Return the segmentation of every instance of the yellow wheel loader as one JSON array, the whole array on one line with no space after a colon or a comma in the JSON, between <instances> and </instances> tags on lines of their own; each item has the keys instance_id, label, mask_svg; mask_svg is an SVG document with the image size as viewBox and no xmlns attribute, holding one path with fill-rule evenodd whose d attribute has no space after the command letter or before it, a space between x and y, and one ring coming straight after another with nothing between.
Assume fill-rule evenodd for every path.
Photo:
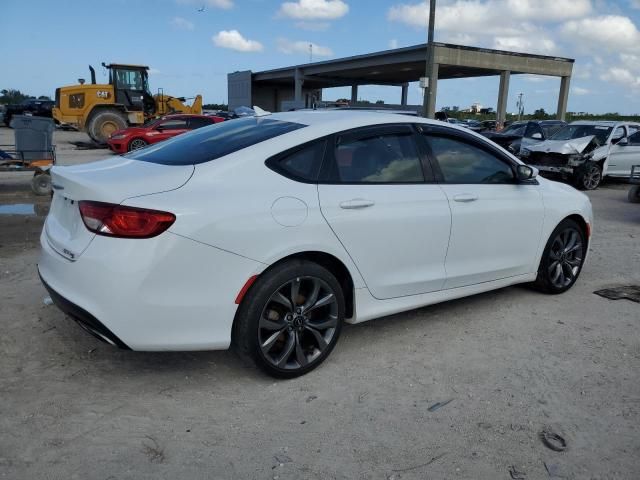
<instances>
[{"instance_id":1,"label":"yellow wheel loader","mask_svg":"<svg viewBox=\"0 0 640 480\"><path fill-rule=\"evenodd\" d=\"M190 106L185 104L185 98L166 95L161 90L155 95L151 94L148 83L148 67L139 65L109 64L101 63L109 71L109 84L97 84L94 67L90 66L91 84L85 84L85 79L79 79L79 85L61 87L56 89L53 117L58 122L71 125L88 134L94 142L103 144L114 131L145 123L148 119L171 113L181 113L202 114L202 95L197 95Z\"/></svg>"}]
</instances>

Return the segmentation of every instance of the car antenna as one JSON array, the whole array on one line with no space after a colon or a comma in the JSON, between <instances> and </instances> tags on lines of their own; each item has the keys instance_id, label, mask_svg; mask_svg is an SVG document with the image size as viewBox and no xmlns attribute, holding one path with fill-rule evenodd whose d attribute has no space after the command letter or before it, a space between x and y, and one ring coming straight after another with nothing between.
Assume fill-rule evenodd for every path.
<instances>
[{"instance_id":1,"label":"car antenna","mask_svg":"<svg viewBox=\"0 0 640 480\"><path fill-rule=\"evenodd\" d=\"M271 115L271 112L267 111L266 111L257 106L253 106L253 109L255 113L254 117L259 117Z\"/></svg>"}]
</instances>

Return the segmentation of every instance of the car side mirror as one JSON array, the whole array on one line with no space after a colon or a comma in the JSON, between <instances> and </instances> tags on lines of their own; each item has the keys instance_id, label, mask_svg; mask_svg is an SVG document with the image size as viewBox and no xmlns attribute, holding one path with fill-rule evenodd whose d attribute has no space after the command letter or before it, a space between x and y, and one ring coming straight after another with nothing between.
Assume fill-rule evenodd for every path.
<instances>
[{"instance_id":1,"label":"car side mirror","mask_svg":"<svg viewBox=\"0 0 640 480\"><path fill-rule=\"evenodd\" d=\"M517 181L526 181L531 180L536 178L538 173L537 169L528 165L518 165L516 171Z\"/></svg>"},{"instance_id":2,"label":"car side mirror","mask_svg":"<svg viewBox=\"0 0 640 480\"><path fill-rule=\"evenodd\" d=\"M537 132L537 133L532 134L531 138L534 139L538 140L542 140L542 138L543 138L541 133Z\"/></svg>"}]
</instances>

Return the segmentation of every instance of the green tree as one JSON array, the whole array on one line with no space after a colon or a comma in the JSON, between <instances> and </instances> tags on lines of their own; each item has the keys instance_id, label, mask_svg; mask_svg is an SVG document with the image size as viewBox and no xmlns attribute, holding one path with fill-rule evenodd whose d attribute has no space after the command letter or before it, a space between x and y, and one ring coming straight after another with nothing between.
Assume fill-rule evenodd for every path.
<instances>
[{"instance_id":1,"label":"green tree","mask_svg":"<svg viewBox=\"0 0 640 480\"><path fill-rule=\"evenodd\" d=\"M549 118L549 115L545 112L544 108L540 108L536 110L535 110L533 114L533 118L536 119L545 119Z\"/></svg>"},{"instance_id":2,"label":"green tree","mask_svg":"<svg viewBox=\"0 0 640 480\"><path fill-rule=\"evenodd\" d=\"M30 96L23 93L16 89L2 89L0 92L0 104L14 104L19 103L26 99L31 98Z\"/></svg>"}]
</instances>

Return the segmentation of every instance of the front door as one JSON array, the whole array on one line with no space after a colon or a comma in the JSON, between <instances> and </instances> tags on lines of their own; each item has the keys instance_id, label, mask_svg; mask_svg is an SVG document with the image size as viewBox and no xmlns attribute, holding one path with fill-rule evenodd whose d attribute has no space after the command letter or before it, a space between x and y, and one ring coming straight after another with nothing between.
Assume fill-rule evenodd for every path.
<instances>
[{"instance_id":1,"label":"front door","mask_svg":"<svg viewBox=\"0 0 640 480\"><path fill-rule=\"evenodd\" d=\"M452 214L451 236L445 266L447 274L445 289L466 286L534 272L538 268L535 263L541 236L544 213L542 198L537 184L520 184L515 181L514 162L481 141L468 136L440 130L424 133L441 185L447 196Z\"/></svg>"},{"instance_id":2,"label":"front door","mask_svg":"<svg viewBox=\"0 0 640 480\"><path fill-rule=\"evenodd\" d=\"M631 173L631 169L633 165L640 165L640 130L628 137L626 143L624 141L612 146L610 151L607 169L607 175L625 177L629 177Z\"/></svg>"},{"instance_id":3,"label":"front door","mask_svg":"<svg viewBox=\"0 0 640 480\"><path fill-rule=\"evenodd\" d=\"M375 298L382 299L418 294L440 290L445 282L444 263L449 239L451 216L447 198L439 185L435 184L425 156L418 151L415 132L409 124L395 126L371 127L359 129L335 136L329 143L322 182L318 186L322 214L360 271L370 292Z\"/></svg>"}]
</instances>

